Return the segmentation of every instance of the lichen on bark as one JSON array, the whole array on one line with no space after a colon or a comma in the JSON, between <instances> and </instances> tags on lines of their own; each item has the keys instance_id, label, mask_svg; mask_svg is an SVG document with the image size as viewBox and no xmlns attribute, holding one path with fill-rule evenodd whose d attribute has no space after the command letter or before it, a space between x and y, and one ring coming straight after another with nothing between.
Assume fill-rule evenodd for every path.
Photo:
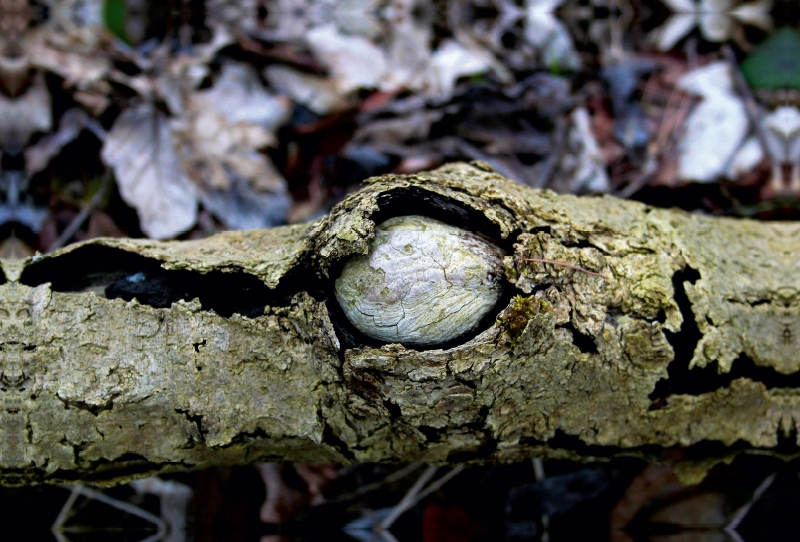
<instances>
[{"instance_id":1,"label":"lichen on bark","mask_svg":"<svg viewBox=\"0 0 800 542\"><path fill-rule=\"evenodd\" d=\"M0 482L7 484L74 481L112 483L161 471L268 460L343 461L510 461L536 456L591 459L626 454L658 459L664 450L699 465L747 449L796 454L800 413L800 304L799 225L704 217L605 197L582 198L529 189L506 180L481 164L452 164L426 174L376 177L317 223L261 231L224 233L199 242L96 239L21 262L2 262L5 280L0 286L0 417ZM353 329L334 300L333 283L347 259L367 252L377 223L406 213L411 202L418 213L479 233L504 249L505 295L487 320L471 334L438 346L416 347L379 343Z\"/></svg>"}]
</instances>

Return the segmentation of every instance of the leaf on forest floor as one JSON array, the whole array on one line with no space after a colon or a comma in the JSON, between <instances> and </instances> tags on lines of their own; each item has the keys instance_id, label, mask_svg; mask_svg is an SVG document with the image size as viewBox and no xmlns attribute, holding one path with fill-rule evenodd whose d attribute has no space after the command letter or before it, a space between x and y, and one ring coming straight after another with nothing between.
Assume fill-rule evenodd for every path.
<instances>
[{"instance_id":1,"label":"leaf on forest floor","mask_svg":"<svg viewBox=\"0 0 800 542\"><path fill-rule=\"evenodd\" d=\"M794 28L784 27L768 38L755 49L741 64L741 72L750 86L755 89L773 89L796 88L800 86L800 35Z\"/></svg>"},{"instance_id":2,"label":"leaf on forest floor","mask_svg":"<svg viewBox=\"0 0 800 542\"><path fill-rule=\"evenodd\" d=\"M770 14L773 0L758 0L748 3L743 3L738 0L700 0L696 2L692 0L663 0L672 13L665 23L651 32L650 38L658 49L664 51L671 49L698 25L701 35L708 41L718 43L724 42L732 37L737 26L745 24L754 26L766 31L772 29L772 18Z\"/></svg>"},{"instance_id":3,"label":"leaf on forest floor","mask_svg":"<svg viewBox=\"0 0 800 542\"><path fill-rule=\"evenodd\" d=\"M711 182L725 173L732 158L743 142L748 132L748 120L744 105L739 97L734 94L730 66L725 62L715 62L687 73L678 80L678 88L703 98L685 122L685 130L678 144L679 179L688 181Z\"/></svg>"},{"instance_id":4,"label":"leaf on forest floor","mask_svg":"<svg viewBox=\"0 0 800 542\"><path fill-rule=\"evenodd\" d=\"M43 32L39 32L32 35L26 44L25 53L32 65L38 68L53 72L64 78L67 85L83 88L90 88L94 85L108 86L103 79L107 74L110 68L110 63L107 57L99 51L94 51L89 54L84 54L71 50L62 50L48 43Z\"/></svg>"},{"instance_id":5,"label":"leaf on forest floor","mask_svg":"<svg viewBox=\"0 0 800 542\"><path fill-rule=\"evenodd\" d=\"M627 149L646 148L650 138L650 132L645 115L638 100L634 99L634 95L642 78L649 75L658 68L658 64L652 60L630 56L623 60L609 65L602 70L601 76L609 86L609 91L615 116L613 133L616 140Z\"/></svg>"},{"instance_id":6,"label":"leaf on forest floor","mask_svg":"<svg viewBox=\"0 0 800 542\"><path fill-rule=\"evenodd\" d=\"M610 191L610 182L599 146L591 128L591 121L588 111L585 107L578 107L569 116L569 127L567 135L566 148L559 165L559 177L563 180L556 185L555 189L574 193L581 192L605 193Z\"/></svg>"},{"instance_id":7,"label":"leaf on forest floor","mask_svg":"<svg viewBox=\"0 0 800 542\"><path fill-rule=\"evenodd\" d=\"M274 132L289 118L292 104L284 97L271 95L263 87L253 69L243 64L224 63L219 79L210 89L191 93L187 101L185 118L172 123L182 163L199 187L204 205L230 228L244 229L268 227L284 222L290 205L285 182L266 155L258 150L276 143Z\"/></svg>"},{"instance_id":8,"label":"leaf on forest floor","mask_svg":"<svg viewBox=\"0 0 800 542\"><path fill-rule=\"evenodd\" d=\"M19 153L34 133L48 131L52 128L51 105L51 98L42 74L37 74L29 88L20 96L13 98L8 98L0 94L0 145L6 152Z\"/></svg>"},{"instance_id":9,"label":"leaf on forest floor","mask_svg":"<svg viewBox=\"0 0 800 542\"><path fill-rule=\"evenodd\" d=\"M324 99L313 108L320 112L322 103L340 103L348 94L360 89L377 89L385 92L394 93L404 90L412 90L437 99L446 100L452 96L457 78L487 71L488 66L479 53L468 49L453 39L443 40L436 50L431 50L431 30L429 24L406 22L393 25L390 34L381 46L361 36L341 33L334 24L323 25L310 30L305 37L316 58L328 69L337 97L330 96L330 90L312 77L296 75L291 85L296 96L314 96L317 89L323 93ZM274 70L269 79L277 79Z\"/></svg>"},{"instance_id":10,"label":"leaf on forest floor","mask_svg":"<svg viewBox=\"0 0 800 542\"><path fill-rule=\"evenodd\" d=\"M113 168L122 199L136 209L140 219L142 231L151 238L160 239L170 238L192 227L197 217L197 193L194 185L183 168L175 151L173 137L166 117L151 104L146 102L123 112L118 118L109 133L102 150L102 158L107 165Z\"/></svg>"},{"instance_id":11,"label":"leaf on forest floor","mask_svg":"<svg viewBox=\"0 0 800 542\"><path fill-rule=\"evenodd\" d=\"M231 174L230 185L226 190L214 189L204 189L200 191L200 198L204 207L222 221L227 228L244 230L266 228L278 225L285 222L292 204L292 200L285 188L276 192L266 192L256 191L249 182L237 176L232 172L228 172ZM273 171L272 179L281 179L280 175L268 161L267 166Z\"/></svg>"},{"instance_id":12,"label":"leaf on forest floor","mask_svg":"<svg viewBox=\"0 0 800 542\"><path fill-rule=\"evenodd\" d=\"M556 17L555 11L565 0L527 0L524 36L526 40L541 52L545 66L554 71L576 70L581 67L581 61L575 50L572 38L568 30Z\"/></svg>"},{"instance_id":13,"label":"leaf on forest floor","mask_svg":"<svg viewBox=\"0 0 800 542\"><path fill-rule=\"evenodd\" d=\"M771 184L776 193L788 193L796 196L800 191L800 110L795 106L780 106L764 118L762 122L766 130L764 130L768 153L772 161L773 171ZM788 167L788 187L784 187L783 169Z\"/></svg>"},{"instance_id":14,"label":"leaf on forest floor","mask_svg":"<svg viewBox=\"0 0 800 542\"><path fill-rule=\"evenodd\" d=\"M352 102L346 95L339 92L334 81L326 77L300 72L285 66L274 65L267 67L264 71L264 76L270 84L271 88L320 115L338 112L348 108Z\"/></svg>"}]
</instances>

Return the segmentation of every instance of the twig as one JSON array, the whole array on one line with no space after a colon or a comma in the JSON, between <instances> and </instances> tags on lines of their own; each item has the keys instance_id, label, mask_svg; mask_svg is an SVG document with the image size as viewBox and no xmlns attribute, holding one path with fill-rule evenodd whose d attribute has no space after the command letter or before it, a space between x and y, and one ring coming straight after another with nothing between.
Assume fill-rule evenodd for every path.
<instances>
[{"instance_id":1,"label":"twig","mask_svg":"<svg viewBox=\"0 0 800 542\"><path fill-rule=\"evenodd\" d=\"M415 470L419 469L424 464L420 462L413 462L375 482L368 484L348 493L339 496L334 499L327 500L328 504L349 501L401 479L408 475Z\"/></svg>"},{"instance_id":2,"label":"twig","mask_svg":"<svg viewBox=\"0 0 800 542\"><path fill-rule=\"evenodd\" d=\"M421 489L435 473L438 467L434 466L429 466L426 470L398 504L382 522L376 526L376 532L381 533L387 532L394 522L398 518L406 511L414 506L423 499L441 487L464 469L463 464L455 467L425 489Z\"/></svg>"},{"instance_id":3,"label":"twig","mask_svg":"<svg viewBox=\"0 0 800 542\"><path fill-rule=\"evenodd\" d=\"M728 64L738 93L744 102L746 113L764 153L772 159L770 151L769 140L765 130L760 120L756 102L752 91L740 71L736 62L735 54L730 46L726 44L722 49L723 56Z\"/></svg>"},{"instance_id":4,"label":"twig","mask_svg":"<svg viewBox=\"0 0 800 542\"><path fill-rule=\"evenodd\" d=\"M56 239L46 251L51 252L63 246L71 238L100 203L105 196L109 183L111 174L111 170L107 169L102 178L100 186L90 202L80 211L60 235Z\"/></svg>"},{"instance_id":5,"label":"twig","mask_svg":"<svg viewBox=\"0 0 800 542\"><path fill-rule=\"evenodd\" d=\"M736 530L741 522L751 509L752 505L760 499L763 494L773 483L777 473L773 472L772 474L766 477L754 492L750 500L737 510L723 530L727 534L732 538L734 542L743 542L743 540Z\"/></svg>"},{"instance_id":6,"label":"twig","mask_svg":"<svg viewBox=\"0 0 800 542\"><path fill-rule=\"evenodd\" d=\"M430 494L438 490L447 482L458 474L463 471L464 467L463 465L458 465L452 469L417 495L411 504L413 506Z\"/></svg>"},{"instance_id":7,"label":"twig","mask_svg":"<svg viewBox=\"0 0 800 542\"><path fill-rule=\"evenodd\" d=\"M519 259L521 260L554 265L561 266L569 268L591 275L600 277L606 279L607 277L603 274L596 272L594 272L578 266L564 262L546 259L532 258L524 258L520 257Z\"/></svg>"},{"instance_id":8,"label":"twig","mask_svg":"<svg viewBox=\"0 0 800 542\"><path fill-rule=\"evenodd\" d=\"M72 492L65 503L50 530L55 534L60 534L65 530L64 524L71 509L79 495L92 499L122 511L140 518L155 525L157 529L156 533L142 540L141 542L155 542L163 539L167 532L167 525L162 519L138 507L122 501L113 498L98 491L79 485L72 486ZM63 539L63 535L59 538Z\"/></svg>"},{"instance_id":9,"label":"twig","mask_svg":"<svg viewBox=\"0 0 800 542\"><path fill-rule=\"evenodd\" d=\"M386 518L377 525L375 530L379 533L388 530L396 520L406 511L413 506L417 494L421 491L424 486L433 476L438 469L438 466L429 466L423 473L402 499L394 508Z\"/></svg>"}]
</instances>

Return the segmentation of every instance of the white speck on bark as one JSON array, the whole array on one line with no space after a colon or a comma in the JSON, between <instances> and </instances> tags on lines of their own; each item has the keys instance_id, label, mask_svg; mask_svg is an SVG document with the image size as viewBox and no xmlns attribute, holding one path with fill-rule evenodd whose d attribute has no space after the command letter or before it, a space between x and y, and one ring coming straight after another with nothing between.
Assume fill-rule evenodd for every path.
<instances>
[{"instance_id":1,"label":"white speck on bark","mask_svg":"<svg viewBox=\"0 0 800 542\"><path fill-rule=\"evenodd\" d=\"M355 257L347 262L335 284L335 295L344 312L353 325L365 335L381 341L411 345L436 345L456 338L474 329L497 302L502 292L502 250L473 233L423 216L403 216L390 219L378 226L368 254Z\"/></svg>"}]
</instances>

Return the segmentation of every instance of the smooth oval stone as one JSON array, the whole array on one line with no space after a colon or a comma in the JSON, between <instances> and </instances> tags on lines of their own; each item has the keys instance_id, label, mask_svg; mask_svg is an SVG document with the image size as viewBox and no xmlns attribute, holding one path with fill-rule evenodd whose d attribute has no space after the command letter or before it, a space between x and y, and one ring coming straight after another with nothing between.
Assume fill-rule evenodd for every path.
<instances>
[{"instance_id":1,"label":"smooth oval stone","mask_svg":"<svg viewBox=\"0 0 800 542\"><path fill-rule=\"evenodd\" d=\"M377 227L367 255L357 256L347 262L335 284L335 295L346 316L357 329L371 338L390 343L430 346L450 341L474 329L497 302L502 293L502 250L474 233L422 216L402 216L387 220Z\"/></svg>"}]
</instances>

